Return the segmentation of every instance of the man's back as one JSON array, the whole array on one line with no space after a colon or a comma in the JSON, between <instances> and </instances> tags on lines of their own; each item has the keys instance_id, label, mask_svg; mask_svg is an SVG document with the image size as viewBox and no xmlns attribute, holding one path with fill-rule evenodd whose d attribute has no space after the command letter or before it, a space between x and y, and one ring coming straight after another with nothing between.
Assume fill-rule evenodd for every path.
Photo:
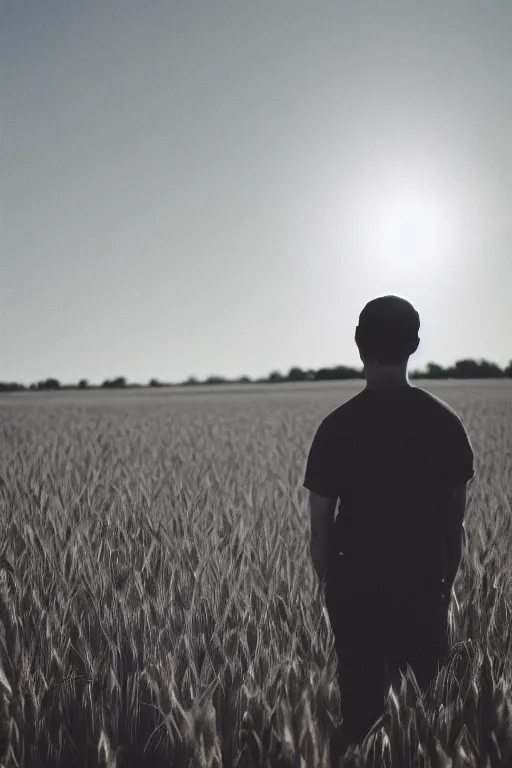
<instances>
[{"instance_id":1,"label":"man's back","mask_svg":"<svg viewBox=\"0 0 512 768\"><path fill-rule=\"evenodd\" d=\"M324 496L339 498L332 557L336 572L343 572L345 578L337 580L352 591L400 591L404 588L413 588L419 583L438 585L447 571L446 532L449 528L453 487L464 485L474 474L472 448L459 415L443 401L419 387L407 386L388 390L366 389L328 415L319 427L309 454L304 486Z\"/></svg>"}]
</instances>

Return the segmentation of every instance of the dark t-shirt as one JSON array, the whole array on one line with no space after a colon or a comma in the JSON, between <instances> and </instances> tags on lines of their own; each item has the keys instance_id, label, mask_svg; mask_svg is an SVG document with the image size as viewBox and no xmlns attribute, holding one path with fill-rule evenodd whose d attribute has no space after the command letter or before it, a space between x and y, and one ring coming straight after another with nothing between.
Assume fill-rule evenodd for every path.
<instances>
[{"instance_id":1,"label":"dark t-shirt","mask_svg":"<svg viewBox=\"0 0 512 768\"><path fill-rule=\"evenodd\" d=\"M446 566L445 535L446 517L450 513L449 496L454 485L463 485L474 476L474 454L460 415L445 402L420 387L409 386L398 389L380 390L366 389L328 415L321 423L314 437L307 460L304 487L323 496L339 499L332 543L331 562L342 568L352 584L364 588L417 582L436 584L443 580Z\"/></svg>"}]
</instances>

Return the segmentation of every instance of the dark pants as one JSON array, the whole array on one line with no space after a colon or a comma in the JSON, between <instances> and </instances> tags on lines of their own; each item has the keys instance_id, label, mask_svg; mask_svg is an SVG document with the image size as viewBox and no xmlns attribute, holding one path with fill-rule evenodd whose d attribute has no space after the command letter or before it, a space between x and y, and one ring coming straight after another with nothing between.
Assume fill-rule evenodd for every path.
<instances>
[{"instance_id":1,"label":"dark pants","mask_svg":"<svg viewBox=\"0 0 512 768\"><path fill-rule=\"evenodd\" d=\"M338 659L338 678L341 700L343 742L360 743L374 723L383 714L385 698L391 683L400 683L400 671L405 672L407 662L413 670L420 688L425 691L448 655L448 605L440 589L411 589L407 595L401 591L377 593L346 588L331 582L326 585L325 597Z\"/></svg>"}]
</instances>

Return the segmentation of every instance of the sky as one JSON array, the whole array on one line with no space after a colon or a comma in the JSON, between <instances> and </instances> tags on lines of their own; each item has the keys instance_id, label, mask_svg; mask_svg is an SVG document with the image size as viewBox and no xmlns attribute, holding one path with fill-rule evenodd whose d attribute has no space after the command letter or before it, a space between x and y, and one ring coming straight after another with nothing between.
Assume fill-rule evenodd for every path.
<instances>
[{"instance_id":1,"label":"sky","mask_svg":"<svg viewBox=\"0 0 512 768\"><path fill-rule=\"evenodd\" d=\"M390 292L408 298L421 315L420 344L408 369L424 368L429 360L447 366L462 358L488 359L504 367L512 357L512 140L512 5L509 0L409 3L397 0L251 1L96 0L4 0L0 5L0 381L32 382L54 376L67 384L84 377L94 384L118 375L143 384L152 377L176 383L192 376L258 377L293 367L362 366L353 337L359 314L367 301Z\"/></svg>"}]
</instances>

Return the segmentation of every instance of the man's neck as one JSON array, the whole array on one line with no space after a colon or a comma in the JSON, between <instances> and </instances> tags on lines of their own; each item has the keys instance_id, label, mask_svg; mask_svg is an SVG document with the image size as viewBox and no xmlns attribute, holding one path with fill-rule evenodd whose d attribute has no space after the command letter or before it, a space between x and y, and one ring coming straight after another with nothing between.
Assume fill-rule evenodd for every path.
<instances>
[{"instance_id":1,"label":"man's neck","mask_svg":"<svg viewBox=\"0 0 512 768\"><path fill-rule=\"evenodd\" d=\"M397 390L410 388L410 384L408 380L408 375L407 366L381 365L375 366L370 363L365 362L364 367L364 372L367 384L367 389L376 391L385 390Z\"/></svg>"},{"instance_id":2,"label":"man's neck","mask_svg":"<svg viewBox=\"0 0 512 768\"><path fill-rule=\"evenodd\" d=\"M396 380L390 379L386 380L385 378L381 379L370 379L367 379L366 389L373 391L381 391L405 389L412 387L407 379L402 379Z\"/></svg>"},{"instance_id":3,"label":"man's neck","mask_svg":"<svg viewBox=\"0 0 512 768\"><path fill-rule=\"evenodd\" d=\"M380 386L372 385L373 386L367 385L366 390L374 392L404 391L412 387L410 384L395 385L391 385L387 384L388 385L378 385Z\"/></svg>"}]
</instances>

